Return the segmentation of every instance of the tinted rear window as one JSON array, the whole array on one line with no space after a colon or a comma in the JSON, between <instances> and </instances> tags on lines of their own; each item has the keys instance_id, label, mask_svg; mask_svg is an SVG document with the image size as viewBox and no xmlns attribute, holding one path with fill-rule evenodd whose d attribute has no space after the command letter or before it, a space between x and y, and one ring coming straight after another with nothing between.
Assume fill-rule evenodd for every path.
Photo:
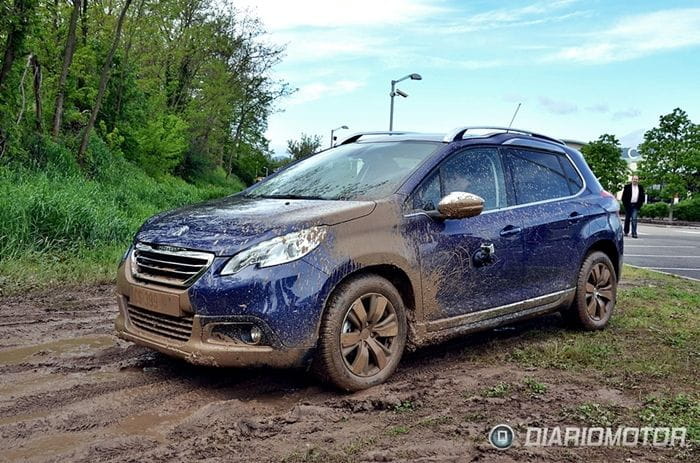
<instances>
[{"instance_id":1,"label":"tinted rear window","mask_svg":"<svg viewBox=\"0 0 700 463\"><path fill-rule=\"evenodd\" d=\"M507 155L512 175L517 204L524 204L569 196L571 195L568 176L563 172L561 163L557 160L557 155L535 151L515 149L508 149Z\"/></svg>"}]
</instances>

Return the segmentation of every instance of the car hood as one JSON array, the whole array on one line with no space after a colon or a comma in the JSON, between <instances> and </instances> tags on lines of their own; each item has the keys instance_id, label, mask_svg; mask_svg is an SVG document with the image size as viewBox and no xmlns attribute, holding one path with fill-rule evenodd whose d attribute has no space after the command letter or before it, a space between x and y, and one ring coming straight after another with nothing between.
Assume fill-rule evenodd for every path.
<instances>
[{"instance_id":1,"label":"car hood","mask_svg":"<svg viewBox=\"0 0 700 463\"><path fill-rule=\"evenodd\" d=\"M158 215L146 221L137 234L136 239L142 242L209 251L222 256L230 256L256 243L287 233L316 225L333 225L365 216L371 213L375 207L374 201L345 201L251 198L237 195L181 208Z\"/></svg>"}]
</instances>

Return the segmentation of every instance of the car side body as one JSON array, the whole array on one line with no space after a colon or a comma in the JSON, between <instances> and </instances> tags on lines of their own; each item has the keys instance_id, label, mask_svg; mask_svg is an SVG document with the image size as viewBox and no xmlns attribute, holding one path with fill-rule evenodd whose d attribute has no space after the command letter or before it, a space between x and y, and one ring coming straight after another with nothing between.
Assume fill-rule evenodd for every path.
<instances>
[{"instance_id":1,"label":"car side body","mask_svg":"<svg viewBox=\"0 0 700 463\"><path fill-rule=\"evenodd\" d=\"M115 327L120 337L197 364L225 366L302 366L311 364L317 355L324 314L334 294L347 282L367 274L381 277L395 287L405 308L407 346L414 347L570 307L575 301L582 263L594 252L601 252L612 261L615 282L620 278L623 244L617 201L603 190L580 153L553 139L528 132L497 130L469 137L469 128L445 136L414 133L357 135L343 142L347 145L406 143L430 145L432 152L388 195L374 200L329 200L247 197L248 189L240 194L162 214L144 223L118 270L119 313ZM222 269L239 253L275 238L311 228L324 235L315 249L302 257L280 265L243 267L232 275L222 276ZM437 203L453 190L486 195L483 213L458 219L441 217ZM472 173L470 188L450 189L462 180L449 177L461 168ZM552 174L552 181L537 184L541 172ZM176 263L174 280L171 258Z\"/></svg>"}]
</instances>

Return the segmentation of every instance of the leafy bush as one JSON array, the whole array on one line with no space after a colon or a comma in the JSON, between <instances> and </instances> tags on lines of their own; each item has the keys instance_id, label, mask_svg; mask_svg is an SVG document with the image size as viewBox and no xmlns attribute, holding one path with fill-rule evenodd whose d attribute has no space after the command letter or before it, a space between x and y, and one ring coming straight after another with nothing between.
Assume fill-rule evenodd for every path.
<instances>
[{"instance_id":1,"label":"leafy bush","mask_svg":"<svg viewBox=\"0 0 700 463\"><path fill-rule=\"evenodd\" d=\"M650 203L643 205L640 211L640 217L659 218L664 218L669 216L669 205L664 202L657 202L655 203Z\"/></svg>"},{"instance_id":2,"label":"leafy bush","mask_svg":"<svg viewBox=\"0 0 700 463\"><path fill-rule=\"evenodd\" d=\"M674 217L679 220L690 221L700 221L700 197L694 198L682 201L675 205L673 209L674 213Z\"/></svg>"},{"instance_id":3,"label":"leafy bush","mask_svg":"<svg viewBox=\"0 0 700 463\"><path fill-rule=\"evenodd\" d=\"M185 121L174 115L162 115L151 120L135 135L138 145L137 161L151 174L170 173L182 162L188 145L187 138L187 125Z\"/></svg>"}]
</instances>

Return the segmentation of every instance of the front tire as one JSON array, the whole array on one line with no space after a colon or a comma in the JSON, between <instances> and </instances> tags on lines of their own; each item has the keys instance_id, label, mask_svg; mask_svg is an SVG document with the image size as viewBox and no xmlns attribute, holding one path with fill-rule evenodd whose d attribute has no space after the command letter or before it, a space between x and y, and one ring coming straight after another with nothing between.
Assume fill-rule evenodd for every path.
<instances>
[{"instance_id":1,"label":"front tire","mask_svg":"<svg viewBox=\"0 0 700 463\"><path fill-rule=\"evenodd\" d=\"M613 311L616 302L617 282L617 276L613 265L610 259L605 253L597 251L588 255L581 266L577 283L576 295L573 303L564 313L565 318L576 326L590 331L603 329L608 323Z\"/></svg>"},{"instance_id":2,"label":"front tire","mask_svg":"<svg viewBox=\"0 0 700 463\"><path fill-rule=\"evenodd\" d=\"M329 300L322 320L316 357L314 361L314 368L321 378L344 390L355 391L367 388L384 382L396 369L404 351L407 332L405 310L402 298L394 286L387 280L375 275L368 275L355 278L339 286Z\"/></svg>"}]
</instances>

